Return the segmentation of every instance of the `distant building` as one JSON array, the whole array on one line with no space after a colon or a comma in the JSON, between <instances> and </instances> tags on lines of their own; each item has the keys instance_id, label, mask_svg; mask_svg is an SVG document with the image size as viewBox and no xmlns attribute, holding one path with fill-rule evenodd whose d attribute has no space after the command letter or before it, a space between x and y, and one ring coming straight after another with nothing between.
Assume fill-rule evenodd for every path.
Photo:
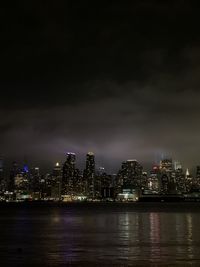
<instances>
[{"instance_id":1,"label":"distant building","mask_svg":"<svg viewBox=\"0 0 200 267\"><path fill-rule=\"evenodd\" d=\"M142 172L143 168L138 162L137 160L131 160L131 159L122 163L122 166L118 173L117 178L118 189L118 193L124 189L137 189L141 187Z\"/></svg>"},{"instance_id":2,"label":"distant building","mask_svg":"<svg viewBox=\"0 0 200 267\"><path fill-rule=\"evenodd\" d=\"M200 166L197 166L196 169L196 175L194 179L193 180L193 189L197 191L200 191Z\"/></svg>"},{"instance_id":3,"label":"distant building","mask_svg":"<svg viewBox=\"0 0 200 267\"><path fill-rule=\"evenodd\" d=\"M173 168L173 164L172 159L162 159L160 163L160 170L161 188L161 192L165 194L174 193L176 193L176 188L175 173Z\"/></svg>"},{"instance_id":4,"label":"distant building","mask_svg":"<svg viewBox=\"0 0 200 267\"><path fill-rule=\"evenodd\" d=\"M27 165L25 165L21 168L18 168L18 172L16 174L14 178L14 192L16 200L22 200L29 199L30 197L30 179L29 170Z\"/></svg>"},{"instance_id":5,"label":"distant building","mask_svg":"<svg viewBox=\"0 0 200 267\"><path fill-rule=\"evenodd\" d=\"M149 192L153 193L151 194L159 193L161 188L160 173L160 171L159 166L156 165L155 164L150 172L150 176L149 174L148 178L147 182L148 180L147 187L145 189L149 190Z\"/></svg>"},{"instance_id":6,"label":"distant building","mask_svg":"<svg viewBox=\"0 0 200 267\"><path fill-rule=\"evenodd\" d=\"M186 191L186 185L185 176L183 172L182 166L179 164L180 165L176 166L175 171L175 176L176 184L177 192L178 194L185 193Z\"/></svg>"},{"instance_id":7,"label":"distant building","mask_svg":"<svg viewBox=\"0 0 200 267\"><path fill-rule=\"evenodd\" d=\"M32 198L33 199L37 200L41 198L41 178L40 171L39 167L35 167L30 169L30 191Z\"/></svg>"},{"instance_id":8,"label":"distant building","mask_svg":"<svg viewBox=\"0 0 200 267\"><path fill-rule=\"evenodd\" d=\"M6 183L5 176L4 167L4 163L3 158L0 158L0 199L1 197L4 193L6 189Z\"/></svg>"},{"instance_id":9,"label":"distant building","mask_svg":"<svg viewBox=\"0 0 200 267\"><path fill-rule=\"evenodd\" d=\"M180 162L179 161L175 161L174 164L174 169L175 171L179 169L182 169L182 166Z\"/></svg>"},{"instance_id":10,"label":"distant building","mask_svg":"<svg viewBox=\"0 0 200 267\"><path fill-rule=\"evenodd\" d=\"M75 153L69 152L66 156L66 160L63 165L62 176L62 195L72 195L76 193L76 190L77 182L79 178L79 172L75 165L76 165L76 157Z\"/></svg>"},{"instance_id":11,"label":"distant building","mask_svg":"<svg viewBox=\"0 0 200 267\"><path fill-rule=\"evenodd\" d=\"M89 198L95 198L96 196L96 187L95 170L95 156L93 152L88 152L86 156L86 166L83 175L84 181L86 185L86 193Z\"/></svg>"},{"instance_id":12,"label":"distant building","mask_svg":"<svg viewBox=\"0 0 200 267\"><path fill-rule=\"evenodd\" d=\"M54 167L53 170L51 181L51 198L55 200L60 200L61 198L61 192L62 176L62 169L61 165L57 162Z\"/></svg>"},{"instance_id":13,"label":"distant building","mask_svg":"<svg viewBox=\"0 0 200 267\"><path fill-rule=\"evenodd\" d=\"M186 192L189 192L187 193L191 192L191 191L193 187L193 177L190 175L189 170L187 167L185 174L185 180Z\"/></svg>"}]
</instances>

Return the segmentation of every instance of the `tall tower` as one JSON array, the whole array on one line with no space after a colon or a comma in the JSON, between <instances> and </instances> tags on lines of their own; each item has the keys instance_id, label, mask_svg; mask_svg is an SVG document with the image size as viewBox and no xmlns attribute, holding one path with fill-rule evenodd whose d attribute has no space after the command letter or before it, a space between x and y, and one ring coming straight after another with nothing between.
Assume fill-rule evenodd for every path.
<instances>
[{"instance_id":1,"label":"tall tower","mask_svg":"<svg viewBox=\"0 0 200 267\"><path fill-rule=\"evenodd\" d=\"M164 159L160 161L160 165L161 185L161 189L162 193L169 193L173 191L175 191L175 186L173 174L173 164L172 159Z\"/></svg>"},{"instance_id":2,"label":"tall tower","mask_svg":"<svg viewBox=\"0 0 200 267\"><path fill-rule=\"evenodd\" d=\"M77 175L77 171L75 167L76 160L76 156L75 153L69 152L68 152L66 156L66 160L64 163L63 167L62 182L62 195L70 195L74 193L74 188L75 182Z\"/></svg>"},{"instance_id":3,"label":"tall tower","mask_svg":"<svg viewBox=\"0 0 200 267\"><path fill-rule=\"evenodd\" d=\"M86 187L87 195L92 198L95 198L95 157L93 152L88 152L86 156L86 167L84 171L84 178L86 183Z\"/></svg>"},{"instance_id":4,"label":"tall tower","mask_svg":"<svg viewBox=\"0 0 200 267\"><path fill-rule=\"evenodd\" d=\"M30 188L31 194L33 199L40 199L41 197L41 186L40 188L41 178L40 171L39 167L35 167L30 169Z\"/></svg>"},{"instance_id":5,"label":"tall tower","mask_svg":"<svg viewBox=\"0 0 200 267\"><path fill-rule=\"evenodd\" d=\"M60 200L61 196L61 190L62 174L62 169L61 165L57 162L54 167L53 169L51 185L51 197L56 200Z\"/></svg>"}]
</instances>

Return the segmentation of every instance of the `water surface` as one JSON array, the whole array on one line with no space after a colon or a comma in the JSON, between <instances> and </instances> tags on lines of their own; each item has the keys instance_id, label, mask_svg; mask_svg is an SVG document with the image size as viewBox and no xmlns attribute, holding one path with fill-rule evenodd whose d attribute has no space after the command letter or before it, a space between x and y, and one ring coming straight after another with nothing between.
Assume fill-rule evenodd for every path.
<instances>
[{"instance_id":1,"label":"water surface","mask_svg":"<svg viewBox=\"0 0 200 267\"><path fill-rule=\"evenodd\" d=\"M0 205L0 256L1 266L104 266L172 266L176 265L183 266L200 266L200 203L137 203L135 204L95 203L93 204L78 204L62 205L48 204L40 206L27 204L9 205Z\"/></svg>"}]
</instances>

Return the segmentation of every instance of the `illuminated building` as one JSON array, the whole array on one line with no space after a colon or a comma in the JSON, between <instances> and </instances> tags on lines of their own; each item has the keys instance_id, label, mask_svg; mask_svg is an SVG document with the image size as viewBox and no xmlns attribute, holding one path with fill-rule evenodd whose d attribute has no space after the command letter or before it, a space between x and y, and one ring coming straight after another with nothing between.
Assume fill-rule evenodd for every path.
<instances>
[{"instance_id":1,"label":"illuminated building","mask_svg":"<svg viewBox=\"0 0 200 267\"><path fill-rule=\"evenodd\" d=\"M33 199L37 200L41 198L41 191L40 193L41 189L40 184L41 180L40 171L38 167L35 167L30 169L30 191L32 198Z\"/></svg>"},{"instance_id":2,"label":"illuminated building","mask_svg":"<svg viewBox=\"0 0 200 267\"><path fill-rule=\"evenodd\" d=\"M191 191L193 184L193 179L189 172L189 170L187 167L185 175L185 180L186 192L191 192Z\"/></svg>"},{"instance_id":3,"label":"illuminated building","mask_svg":"<svg viewBox=\"0 0 200 267\"><path fill-rule=\"evenodd\" d=\"M177 165L175 162L175 177L176 183L177 193L180 194L186 192L185 177L185 176L183 172L181 164L178 161Z\"/></svg>"},{"instance_id":4,"label":"illuminated building","mask_svg":"<svg viewBox=\"0 0 200 267\"><path fill-rule=\"evenodd\" d=\"M200 166L197 166L196 169L196 176L199 180L200 178Z\"/></svg>"},{"instance_id":5,"label":"illuminated building","mask_svg":"<svg viewBox=\"0 0 200 267\"><path fill-rule=\"evenodd\" d=\"M114 198L114 193L113 178L112 176L107 174L105 172L101 174L100 177L101 187L101 191L100 189L101 194L100 194L102 199L109 199Z\"/></svg>"},{"instance_id":6,"label":"illuminated building","mask_svg":"<svg viewBox=\"0 0 200 267\"><path fill-rule=\"evenodd\" d=\"M43 199L47 200L51 199L52 187L52 174L46 173L41 179L40 185L41 189L41 195Z\"/></svg>"},{"instance_id":7,"label":"illuminated building","mask_svg":"<svg viewBox=\"0 0 200 267\"><path fill-rule=\"evenodd\" d=\"M84 177L84 181L86 186L86 194L87 194L89 198L95 198L96 196L96 188L95 171L95 157L93 152L88 152L86 156L86 165L83 176Z\"/></svg>"},{"instance_id":8,"label":"illuminated building","mask_svg":"<svg viewBox=\"0 0 200 267\"><path fill-rule=\"evenodd\" d=\"M6 184L4 171L3 160L4 159L0 158L0 197L3 196L4 191L5 193L6 188Z\"/></svg>"},{"instance_id":9,"label":"illuminated building","mask_svg":"<svg viewBox=\"0 0 200 267\"><path fill-rule=\"evenodd\" d=\"M160 170L165 172L168 173L172 172L173 170L173 168L172 159L163 159L165 160L161 160L160 163Z\"/></svg>"},{"instance_id":10,"label":"illuminated building","mask_svg":"<svg viewBox=\"0 0 200 267\"><path fill-rule=\"evenodd\" d=\"M159 166L155 165L154 165L151 171L149 177L148 175L147 190L153 194L161 192L160 191L161 186L160 175L160 171Z\"/></svg>"},{"instance_id":11,"label":"illuminated building","mask_svg":"<svg viewBox=\"0 0 200 267\"><path fill-rule=\"evenodd\" d=\"M117 178L117 186L116 190L119 194L123 189L134 189L139 188L141 187L142 169L143 169L141 165L139 164L137 160L128 160L122 163L122 166L118 173Z\"/></svg>"},{"instance_id":12,"label":"illuminated building","mask_svg":"<svg viewBox=\"0 0 200 267\"><path fill-rule=\"evenodd\" d=\"M160 165L160 170L161 188L161 192L165 194L171 193L175 193L176 192L176 188L175 173L173 171L173 166L172 159L163 159L165 160L161 160Z\"/></svg>"},{"instance_id":13,"label":"illuminated building","mask_svg":"<svg viewBox=\"0 0 200 267\"><path fill-rule=\"evenodd\" d=\"M55 200L60 200L61 198L61 191L62 175L62 168L59 163L56 163L53 170L51 184L51 197Z\"/></svg>"},{"instance_id":14,"label":"illuminated building","mask_svg":"<svg viewBox=\"0 0 200 267\"><path fill-rule=\"evenodd\" d=\"M139 197L139 191L136 189L123 189L121 193L117 194L116 200L117 199L119 201L123 201L121 202L125 201L125 202L129 201L133 202L134 201L138 201Z\"/></svg>"},{"instance_id":15,"label":"illuminated building","mask_svg":"<svg viewBox=\"0 0 200 267\"><path fill-rule=\"evenodd\" d=\"M200 192L200 166L197 166L196 169L196 175L193 177L192 182L192 187L191 189L194 193L194 191L196 192Z\"/></svg>"},{"instance_id":16,"label":"illuminated building","mask_svg":"<svg viewBox=\"0 0 200 267\"><path fill-rule=\"evenodd\" d=\"M200 166L197 166L196 169L196 174L195 185L196 189L200 190Z\"/></svg>"},{"instance_id":17,"label":"illuminated building","mask_svg":"<svg viewBox=\"0 0 200 267\"><path fill-rule=\"evenodd\" d=\"M140 185L140 189L143 191L146 187L147 188L148 179L148 175L146 171L145 173L143 170L141 177Z\"/></svg>"},{"instance_id":18,"label":"illuminated building","mask_svg":"<svg viewBox=\"0 0 200 267\"><path fill-rule=\"evenodd\" d=\"M180 162L179 161L175 161L174 164L174 169L175 171L178 170L182 169L182 166Z\"/></svg>"},{"instance_id":19,"label":"illuminated building","mask_svg":"<svg viewBox=\"0 0 200 267\"><path fill-rule=\"evenodd\" d=\"M29 174L29 170L27 166L28 165L24 165L22 169L19 169L14 178L14 192L17 200L29 199L30 197L30 191L29 184L30 186Z\"/></svg>"},{"instance_id":20,"label":"illuminated building","mask_svg":"<svg viewBox=\"0 0 200 267\"><path fill-rule=\"evenodd\" d=\"M63 165L62 178L62 195L71 195L75 193L76 193L76 189L77 181L79 177L79 173L77 169L75 167L76 161L76 157L75 153L69 152L68 152L66 156L66 160Z\"/></svg>"}]
</instances>

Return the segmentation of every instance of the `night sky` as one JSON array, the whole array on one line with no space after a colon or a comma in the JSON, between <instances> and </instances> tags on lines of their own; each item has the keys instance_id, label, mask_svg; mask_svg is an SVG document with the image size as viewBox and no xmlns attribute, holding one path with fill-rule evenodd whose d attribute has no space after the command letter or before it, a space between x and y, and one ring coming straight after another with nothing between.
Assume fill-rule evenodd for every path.
<instances>
[{"instance_id":1,"label":"night sky","mask_svg":"<svg viewBox=\"0 0 200 267\"><path fill-rule=\"evenodd\" d=\"M149 0L127 1L66 1L17 1L12 5L7 1L1 9L1 42L0 59L1 63L0 84L1 88L0 97L0 153L7 160L25 160L35 164L50 165L58 160L64 161L66 151L76 152L80 165L85 155L89 150L95 152L98 166L103 164L110 172L119 168L121 161L131 158L138 159L145 167L159 159L162 155L172 157L181 161L185 167L192 167L200 163L200 90L200 25L198 1L186 0L173 1Z\"/></svg>"}]
</instances>

